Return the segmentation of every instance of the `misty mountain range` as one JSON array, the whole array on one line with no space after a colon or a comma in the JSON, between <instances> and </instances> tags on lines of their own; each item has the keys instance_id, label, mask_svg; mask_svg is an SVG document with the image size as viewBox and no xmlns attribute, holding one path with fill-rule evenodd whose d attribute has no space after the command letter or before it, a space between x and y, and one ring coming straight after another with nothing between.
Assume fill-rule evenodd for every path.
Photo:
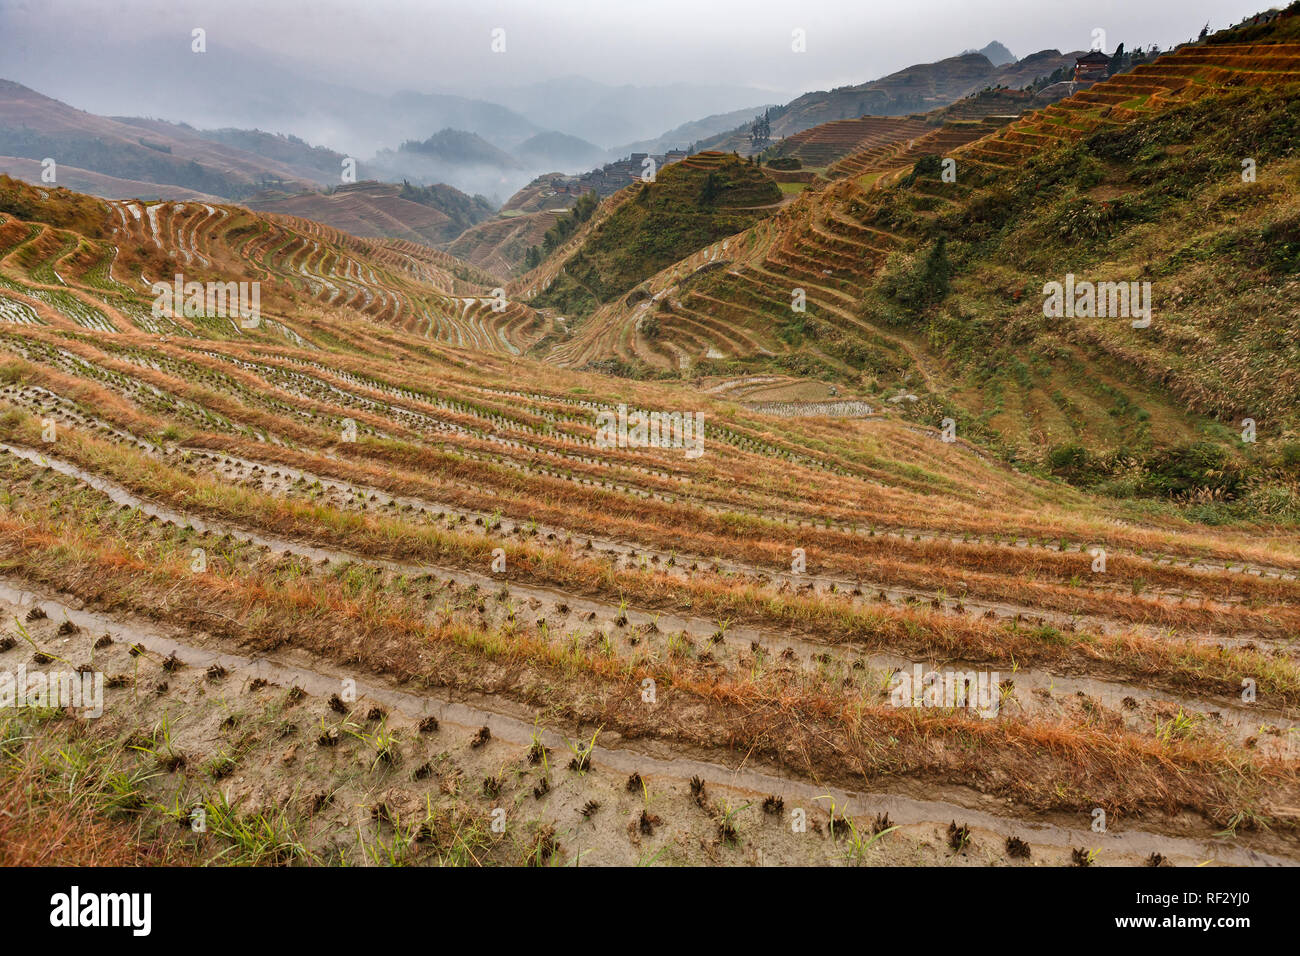
<instances>
[{"instance_id":1,"label":"misty mountain range","mask_svg":"<svg viewBox=\"0 0 1300 956\"><path fill-rule=\"evenodd\" d=\"M94 114L154 117L202 128L257 129L292 135L358 159L363 166L367 159L450 129L471 133L507 154L540 134L557 133L582 142L534 141L519 160L535 174L556 169L550 162L570 156L571 173L614 157L623 144L660 135L671 128L708 114L732 111L773 101L770 92L746 87L700 86L684 83L655 86L614 86L574 77L490 90L473 97L450 92L375 92L346 76L321 79L273 52L227 47L213 40L202 55L179 43L165 45L141 40L118 44L113 53L88 51L74 65L8 45L0 46L0 76ZM473 174L450 183L471 193L489 187L504 198L532 176L512 176L513 187ZM133 63L148 64L148 70L123 67Z\"/></svg>"},{"instance_id":2,"label":"misty mountain range","mask_svg":"<svg viewBox=\"0 0 1300 956\"><path fill-rule=\"evenodd\" d=\"M988 82L1027 82L1055 67L1061 54L1051 50L1019 61L996 40L979 51L912 67L857 87L802 94L785 106L771 104L771 93L751 87L683 83L615 86L576 76L479 89L475 98L450 91L378 93L347 74L324 81L303 65L266 51L213 43L201 54L183 45L136 40L115 49L115 63L132 63L134 53L151 65L148 71L107 67L92 50L74 70L14 47L0 51L0 123L0 165L12 174L32 179L42 158L55 156L82 187L105 194L159 198L190 190L198 196L242 200L269 188L287 194L341 185L344 166L352 166L357 180L451 186L469 196L482 195L495 207L543 173L581 173L638 151L653 154L705 143L744 150L748 121L771 107L781 114L772 131L783 136L834 116L905 111L949 102Z\"/></svg>"}]
</instances>

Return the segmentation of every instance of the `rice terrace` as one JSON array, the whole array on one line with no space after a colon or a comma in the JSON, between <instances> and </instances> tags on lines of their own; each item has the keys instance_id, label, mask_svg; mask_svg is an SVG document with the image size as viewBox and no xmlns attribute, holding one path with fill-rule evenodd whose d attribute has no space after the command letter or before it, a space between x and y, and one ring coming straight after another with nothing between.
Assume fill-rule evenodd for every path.
<instances>
[{"instance_id":1,"label":"rice terrace","mask_svg":"<svg viewBox=\"0 0 1300 956\"><path fill-rule=\"evenodd\" d=\"M753 17L773 35L742 57L716 35L717 63L607 76L602 23L582 21L572 64L534 60L525 5L489 25L464 5L395 2L360 16L394 42L392 62L331 85L214 6L185 2L112 48L177 79L164 85L95 55L61 51L55 26L0 10L4 32L29 37L32 53L0 53L0 863L10 866L1278 867L1300 864L1300 11L1138 3L1130 25L1050 2L1006 21L971 3L931 40L817 64L856 37L828 37L821 14L759 3ZM403 20L454 30L447 62L402 81ZM62 23L100 23L90 4L58 0L49 15ZM217 82L256 63L268 85ZM307 5L276 0L268 31Z\"/></svg>"}]
</instances>

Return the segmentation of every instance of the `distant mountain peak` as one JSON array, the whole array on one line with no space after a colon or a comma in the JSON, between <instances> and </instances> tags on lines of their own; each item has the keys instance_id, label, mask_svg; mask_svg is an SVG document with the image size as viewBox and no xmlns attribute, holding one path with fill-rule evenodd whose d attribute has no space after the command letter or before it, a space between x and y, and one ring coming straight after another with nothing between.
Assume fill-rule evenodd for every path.
<instances>
[{"instance_id":1,"label":"distant mountain peak","mask_svg":"<svg viewBox=\"0 0 1300 956\"><path fill-rule=\"evenodd\" d=\"M963 55L973 53L978 53L983 55L987 58L996 66L1017 62L1017 58L999 41L993 40L980 50L970 49L963 51Z\"/></svg>"},{"instance_id":2,"label":"distant mountain peak","mask_svg":"<svg viewBox=\"0 0 1300 956\"><path fill-rule=\"evenodd\" d=\"M450 128L445 128L423 141L405 141L400 148L401 152L420 154L453 164L477 164L508 169L518 168L520 164L514 157L488 142L476 133Z\"/></svg>"}]
</instances>

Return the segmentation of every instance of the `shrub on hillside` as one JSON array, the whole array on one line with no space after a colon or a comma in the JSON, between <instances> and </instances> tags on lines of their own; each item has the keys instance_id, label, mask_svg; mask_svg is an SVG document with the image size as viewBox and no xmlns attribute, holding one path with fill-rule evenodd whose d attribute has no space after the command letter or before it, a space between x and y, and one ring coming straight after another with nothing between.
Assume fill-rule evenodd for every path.
<instances>
[{"instance_id":1,"label":"shrub on hillside","mask_svg":"<svg viewBox=\"0 0 1300 956\"><path fill-rule=\"evenodd\" d=\"M1066 444L1049 449L1047 460L1047 465L1052 474L1075 484L1085 483L1096 478L1096 470L1087 449L1080 444Z\"/></svg>"},{"instance_id":2,"label":"shrub on hillside","mask_svg":"<svg viewBox=\"0 0 1300 956\"><path fill-rule=\"evenodd\" d=\"M943 166L943 158L936 154L925 154L918 159L914 165L913 170L916 175L920 177L936 176L940 174Z\"/></svg>"},{"instance_id":3,"label":"shrub on hillside","mask_svg":"<svg viewBox=\"0 0 1300 956\"><path fill-rule=\"evenodd\" d=\"M0 173L0 212L31 222L43 222L55 227L73 229L88 237L99 238L105 235L109 212L102 200L60 187L37 187Z\"/></svg>"},{"instance_id":4,"label":"shrub on hillside","mask_svg":"<svg viewBox=\"0 0 1300 956\"><path fill-rule=\"evenodd\" d=\"M666 378L674 376L672 372L653 368L638 360L629 362L613 357L588 362L582 370L611 375L617 377L641 380Z\"/></svg>"},{"instance_id":5,"label":"shrub on hillside","mask_svg":"<svg viewBox=\"0 0 1300 956\"><path fill-rule=\"evenodd\" d=\"M722 180L716 171L709 171L702 185L699 198L699 204L703 207L712 206L717 200L722 188Z\"/></svg>"},{"instance_id":6,"label":"shrub on hillside","mask_svg":"<svg viewBox=\"0 0 1300 956\"><path fill-rule=\"evenodd\" d=\"M806 353L789 353L775 357L771 364L775 369L789 374L811 378L833 379L838 376L837 370L828 364Z\"/></svg>"},{"instance_id":7,"label":"shrub on hillside","mask_svg":"<svg viewBox=\"0 0 1300 956\"><path fill-rule=\"evenodd\" d=\"M1217 492L1227 498L1235 497L1241 489L1244 479L1243 472L1222 447L1208 442L1198 442L1193 444L1176 446L1158 451L1149 456L1144 463L1146 475L1143 483L1147 492L1169 497L1191 497L1203 492Z\"/></svg>"},{"instance_id":8,"label":"shrub on hillside","mask_svg":"<svg viewBox=\"0 0 1300 956\"><path fill-rule=\"evenodd\" d=\"M1088 240L1109 237L1118 223L1117 204L1109 202L1095 202L1089 199L1083 199L1066 205L1057 215L1053 223L1059 235L1064 238Z\"/></svg>"},{"instance_id":9,"label":"shrub on hillside","mask_svg":"<svg viewBox=\"0 0 1300 956\"><path fill-rule=\"evenodd\" d=\"M1275 271L1285 273L1300 271L1300 214L1292 213L1290 215L1274 220L1264 227L1261 237L1268 261Z\"/></svg>"},{"instance_id":10,"label":"shrub on hillside","mask_svg":"<svg viewBox=\"0 0 1300 956\"><path fill-rule=\"evenodd\" d=\"M938 154L925 154L916 161L912 168L902 181L903 186L910 186L920 179L933 180L938 179L942 170L943 160Z\"/></svg>"},{"instance_id":11,"label":"shrub on hillside","mask_svg":"<svg viewBox=\"0 0 1300 956\"><path fill-rule=\"evenodd\" d=\"M1102 183L1105 177L1105 171L1101 164L1093 156L1082 156L1074 170L1076 185L1082 189L1089 189Z\"/></svg>"},{"instance_id":12,"label":"shrub on hillside","mask_svg":"<svg viewBox=\"0 0 1300 956\"><path fill-rule=\"evenodd\" d=\"M28 195L0 190L0 213L7 214L26 221L31 221L36 219L38 207L34 198Z\"/></svg>"},{"instance_id":13,"label":"shrub on hillside","mask_svg":"<svg viewBox=\"0 0 1300 956\"><path fill-rule=\"evenodd\" d=\"M966 206L963 216L964 225L974 227L1000 228L1016 215L1018 211L1014 198L1010 191L1003 187L995 187L982 191L972 197ZM979 234L986 234L986 229L976 229Z\"/></svg>"},{"instance_id":14,"label":"shrub on hillside","mask_svg":"<svg viewBox=\"0 0 1300 956\"><path fill-rule=\"evenodd\" d=\"M881 287L885 294L901 305L913 311L918 312L940 301L948 295L953 269L947 255L945 236L940 236L921 260L909 256L893 259L889 270L882 278Z\"/></svg>"}]
</instances>

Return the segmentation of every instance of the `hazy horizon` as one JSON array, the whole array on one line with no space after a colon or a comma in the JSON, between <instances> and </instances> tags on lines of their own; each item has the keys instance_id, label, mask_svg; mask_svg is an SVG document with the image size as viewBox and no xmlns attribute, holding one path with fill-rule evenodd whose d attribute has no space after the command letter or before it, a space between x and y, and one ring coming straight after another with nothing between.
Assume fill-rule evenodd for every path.
<instances>
[{"instance_id":1,"label":"hazy horizon","mask_svg":"<svg viewBox=\"0 0 1300 956\"><path fill-rule=\"evenodd\" d=\"M109 10L83 0L0 0L0 34L12 39L0 53L0 74L90 111L139 113L132 100L157 83L149 55L166 64L177 50L188 54L194 27L206 29L208 51L272 58L306 78L381 94L410 90L487 98L481 92L579 76L604 84L658 87L680 83L748 87L784 100L808 91L866 82L910 65L941 59L998 40L1018 58L1043 49L1087 49L1097 28L1105 31L1107 50L1116 44L1168 46L1195 36L1207 21L1214 30L1268 7L1257 0L1156 0L1140 4L1104 0L1085 8L1060 0L1017 0L996 6L951 0L917 0L908 4L866 4L837 0L806 4L719 0L705 6L683 0L666 0L650 5L559 0L544 7L515 0L486 0L467 13L446 2L306 0L226 0L218 17L202 0L128 0ZM806 31L806 53L791 50L794 29ZM492 51L492 30L504 29L505 52Z\"/></svg>"},{"instance_id":2,"label":"hazy horizon","mask_svg":"<svg viewBox=\"0 0 1300 956\"><path fill-rule=\"evenodd\" d=\"M517 0L490 0L467 12L441 1L383 0L362 4L337 0L228 0L218 9L200 0L126 0L109 10L83 0L0 0L0 75L84 111L100 115L156 118L200 128L254 128L288 135L356 157L379 176L419 178L502 199L541 172L579 172L600 164L601 156L577 143L573 155L533 159L512 173L493 165L429 171L409 157L391 166L391 153L406 141L423 141L445 128L467 130L508 153L539 132L555 131L577 137L611 160L639 144L660 141L657 150L683 147L738 126L763 105L786 103L808 92L866 83L907 67L940 60L999 41L1018 59L1037 52L1158 45L1166 48L1259 11L1259 0L1124 3L1106 0L1084 11L1063 0L1015 0L997 7L944 0L873 6L835 0L798 5L767 0L723 0L706 6L669 0L651 6L564 0L542 7ZM195 31L202 31L202 51L195 51ZM689 132L665 134L692 123Z\"/></svg>"}]
</instances>

